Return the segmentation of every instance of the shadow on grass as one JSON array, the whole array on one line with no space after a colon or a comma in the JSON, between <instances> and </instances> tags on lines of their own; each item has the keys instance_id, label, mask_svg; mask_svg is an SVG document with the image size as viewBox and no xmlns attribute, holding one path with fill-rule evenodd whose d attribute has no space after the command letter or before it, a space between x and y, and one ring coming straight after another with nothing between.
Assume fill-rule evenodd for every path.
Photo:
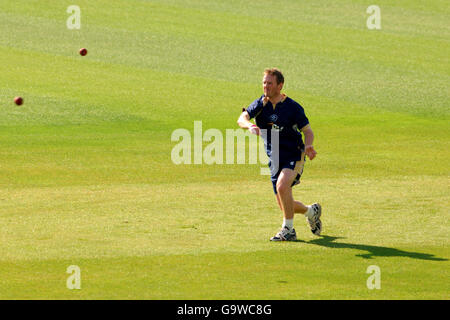
<instances>
[{"instance_id":1,"label":"shadow on grass","mask_svg":"<svg viewBox=\"0 0 450 320\"><path fill-rule=\"evenodd\" d=\"M336 237L323 235L321 238L309 241L297 240L297 242L302 242L308 244L312 244L330 248L347 249L354 249L369 252L364 254L358 254L355 256L361 257L365 259L371 259L374 257L407 257L415 259L438 261L448 261L448 259L440 258L436 257L431 254L412 252L405 251L393 248L377 246L359 244L345 243L341 243L333 242L337 239L345 239L342 237Z\"/></svg>"}]
</instances>

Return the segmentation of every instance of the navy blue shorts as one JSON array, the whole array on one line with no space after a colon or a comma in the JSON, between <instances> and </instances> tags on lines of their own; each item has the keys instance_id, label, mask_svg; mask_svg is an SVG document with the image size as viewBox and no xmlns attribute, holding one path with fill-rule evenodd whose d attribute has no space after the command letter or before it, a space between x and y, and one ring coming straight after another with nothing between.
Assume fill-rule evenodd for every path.
<instances>
[{"instance_id":1,"label":"navy blue shorts","mask_svg":"<svg viewBox=\"0 0 450 320\"><path fill-rule=\"evenodd\" d=\"M304 164L306 159L305 157L305 153L303 152L301 156L301 160L285 161L281 162L277 171L271 175L271 179L273 186L274 193L277 194L276 186L279 175L284 168L288 168L294 170L297 174L292 183L292 187L300 183L300 179L303 172ZM274 168L271 168L271 164L269 161L269 166L271 169L272 172Z\"/></svg>"}]
</instances>

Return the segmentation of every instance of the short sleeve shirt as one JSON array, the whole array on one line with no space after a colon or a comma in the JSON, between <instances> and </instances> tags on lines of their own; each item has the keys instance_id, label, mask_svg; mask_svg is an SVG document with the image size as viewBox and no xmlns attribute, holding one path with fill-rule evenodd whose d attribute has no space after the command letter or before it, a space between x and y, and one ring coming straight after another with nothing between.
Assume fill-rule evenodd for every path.
<instances>
[{"instance_id":1,"label":"short sleeve shirt","mask_svg":"<svg viewBox=\"0 0 450 320\"><path fill-rule=\"evenodd\" d=\"M301 155L304 150L304 145L300 129L309 124L309 121L305 114L303 107L298 103L286 96L274 107L270 101L266 101L264 95L252 102L246 110L250 116L250 118L254 118L258 127L263 130L261 135L264 140L267 155L272 159L272 151L277 149L275 146L275 138L279 141L278 146L280 161L296 161L301 160Z\"/></svg>"}]
</instances>

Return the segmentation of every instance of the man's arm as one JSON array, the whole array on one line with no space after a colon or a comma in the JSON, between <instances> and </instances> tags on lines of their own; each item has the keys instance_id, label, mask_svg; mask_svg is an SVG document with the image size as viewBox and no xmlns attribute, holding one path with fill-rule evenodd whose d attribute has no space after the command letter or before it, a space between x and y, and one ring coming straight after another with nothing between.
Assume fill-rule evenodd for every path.
<instances>
[{"instance_id":1,"label":"man's arm","mask_svg":"<svg viewBox=\"0 0 450 320\"><path fill-rule=\"evenodd\" d=\"M247 111L243 111L240 116L237 122L240 127L244 129L248 129L251 133L258 135L260 134L260 130L258 126L257 126L251 122L250 121L250 116Z\"/></svg>"},{"instance_id":2,"label":"man's arm","mask_svg":"<svg viewBox=\"0 0 450 320\"><path fill-rule=\"evenodd\" d=\"M314 149L313 144L314 138L314 134L309 124L305 126L301 129L305 137L305 152L309 159L312 160L314 159L317 153Z\"/></svg>"}]
</instances>

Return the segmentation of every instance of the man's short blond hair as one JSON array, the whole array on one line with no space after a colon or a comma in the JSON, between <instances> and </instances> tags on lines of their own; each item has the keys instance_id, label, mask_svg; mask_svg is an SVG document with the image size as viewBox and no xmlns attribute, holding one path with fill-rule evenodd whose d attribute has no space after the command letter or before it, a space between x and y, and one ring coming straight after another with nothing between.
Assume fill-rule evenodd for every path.
<instances>
[{"instance_id":1,"label":"man's short blond hair","mask_svg":"<svg viewBox=\"0 0 450 320\"><path fill-rule=\"evenodd\" d=\"M284 77L281 71L277 68L266 68L264 71L264 75L268 74L274 76L277 80L277 84L283 83L284 85Z\"/></svg>"}]
</instances>

